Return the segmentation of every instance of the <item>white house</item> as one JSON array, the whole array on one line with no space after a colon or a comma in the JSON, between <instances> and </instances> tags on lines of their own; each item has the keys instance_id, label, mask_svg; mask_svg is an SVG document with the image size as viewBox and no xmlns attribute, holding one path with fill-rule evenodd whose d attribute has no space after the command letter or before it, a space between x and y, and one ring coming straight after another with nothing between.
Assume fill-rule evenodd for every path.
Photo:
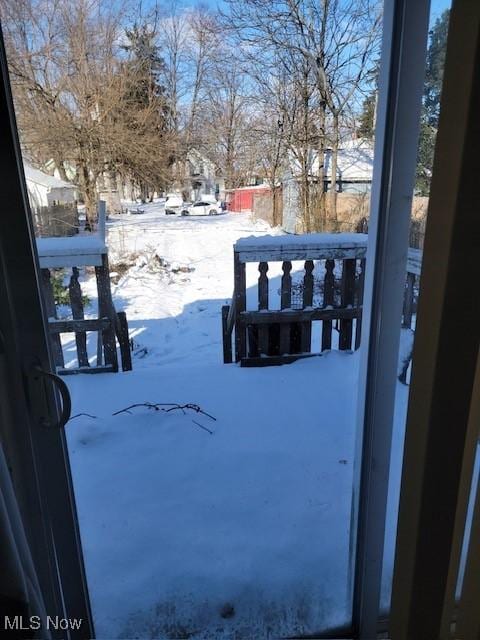
<instances>
[{"instance_id":1,"label":"white house","mask_svg":"<svg viewBox=\"0 0 480 640\"><path fill-rule=\"evenodd\" d=\"M337 191L361 199L370 191L373 174L373 161L374 151L372 142L364 139L353 139L342 143L337 156L337 171L336 179ZM295 233L299 227L300 211L301 211L299 182L301 176L299 163L292 158L282 180L283 206L283 228L290 233ZM324 159L324 191L331 189L332 181L331 169L332 155L331 149L326 149ZM308 170L310 183L318 183L318 156L313 148L309 154Z\"/></svg>"},{"instance_id":2,"label":"white house","mask_svg":"<svg viewBox=\"0 0 480 640\"><path fill-rule=\"evenodd\" d=\"M373 173L373 159L374 153L373 142L365 139L355 139L344 141L340 146L337 156L337 190L341 192L364 193L370 190ZM331 173L332 151L327 148L324 157L324 178L325 182L324 189L329 190L332 179ZM312 149L309 154L308 167L310 177L313 182L318 175L318 154ZM300 165L293 157L285 175L290 178L300 177Z\"/></svg>"},{"instance_id":3,"label":"white house","mask_svg":"<svg viewBox=\"0 0 480 640\"><path fill-rule=\"evenodd\" d=\"M364 193L370 190L372 181L373 171L373 161L374 151L372 142L364 139L357 139L344 142L338 151L337 168L337 189L339 192L358 193ZM331 165L332 155L331 150L327 150L325 154L325 166L326 188L330 188L332 179L331 172Z\"/></svg>"},{"instance_id":4,"label":"white house","mask_svg":"<svg viewBox=\"0 0 480 640\"><path fill-rule=\"evenodd\" d=\"M178 177L179 182L170 189L172 191L181 191L186 200L194 201L201 197L202 194L218 195L220 191L224 189L224 185L223 181L217 174L217 168L214 162L205 156L198 150L194 148L188 152L185 161L180 163L174 168L174 172Z\"/></svg>"},{"instance_id":5,"label":"white house","mask_svg":"<svg viewBox=\"0 0 480 640\"><path fill-rule=\"evenodd\" d=\"M77 198L77 190L75 186L54 176L49 175L33 167L27 163L24 163L24 169L30 203L31 207L35 209L42 207L47 207L56 204L74 203Z\"/></svg>"}]
</instances>

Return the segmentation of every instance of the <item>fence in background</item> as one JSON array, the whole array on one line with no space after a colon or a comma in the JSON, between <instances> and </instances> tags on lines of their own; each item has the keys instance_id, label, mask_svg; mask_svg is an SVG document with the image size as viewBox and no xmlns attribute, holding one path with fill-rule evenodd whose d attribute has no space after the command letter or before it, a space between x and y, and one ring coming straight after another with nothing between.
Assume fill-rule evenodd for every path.
<instances>
[{"instance_id":1,"label":"fence in background","mask_svg":"<svg viewBox=\"0 0 480 640\"><path fill-rule=\"evenodd\" d=\"M78 233L79 225L79 217L76 203L66 203L47 206L43 206L35 207L32 211L36 237L58 237L73 236Z\"/></svg>"}]
</instances>

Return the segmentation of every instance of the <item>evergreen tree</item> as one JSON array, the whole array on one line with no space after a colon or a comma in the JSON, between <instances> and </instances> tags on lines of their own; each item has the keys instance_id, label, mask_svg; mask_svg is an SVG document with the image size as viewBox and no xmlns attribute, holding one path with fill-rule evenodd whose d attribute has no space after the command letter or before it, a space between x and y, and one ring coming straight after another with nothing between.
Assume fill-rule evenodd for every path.
<instances>
[{"instance_id":1,"label":"evergreen tree","mask_svg":"<svg viewBox=\"0 0 480 640\"><path fill-rule=\"evenodd\" d=\"M445 61L446 48L449 20L449 10L445 10L437 20L430 32L430 42L427 55L424 94L424 110L426 119L430 125L437 127L439 114L440 100L443 78L443 72Z\"/></svg>"},{"instance_id":2,"label":"evergreen tree","mask_svg":"<svg viewBox=\"0 0 480 640\"><path fill-rule=\"evenodd\" d=\"M123 119L128 118L131 130L138 133L139 139L156 141L158 154L155 162L147 163L143 157L142 149L139 145L138 153L125 160L131 164L131 173L141 190L143 200L155 190L163 189L167 178L171 144L167 135L167 102L162 82L165 66L156 43L156 32L146 23L134 25L124 31L128 41L123 47L128 56L124 64L128 80L124 85L126 112L134 117L121 114ZM133 114L138 113L138 118Z\"/></svg>"},{"instance_id":3,"label":"evergreen tree","mask_svg":"<svg viewBox=\"0 0 480 640\"><path fill-rule=\"evenodd\" d=\"M375 89L363 100L362 111L360 115L359 124L357 128L357 136L366 139L372 140L374 136L376 103L377 95L377 91Z\"/></svg>"},{"instance_id":4,"label":"evergreen tree","mask_svg":"<svg viewBox=\"0 0 480 640\"><path fill-rule=\"evenodd\" d=\"M130 70L132 79L135 79L130 88L132 99L136 99L142 106L146 106L152 99L162 97L165 91L160 79L165 69L164 62L159 53L159 48L155 42L155 32L146 24L134 24L132 28L124 30L129 43L122 48L129 53L129 59L127 63Z\"/></svg>"},{"instance_id":5,"label":"evergreen tree","mask_svg":"<svg viewBox=\"0 0 480 640\"><path fill-rule=\"evenodd\" d=\"M429 45L427 53L425 80L418 149L416 175L416 192L420 195L428 195L433 165L434 151L440 108L440 102L447 41L449 18L449 10L445 10L433 25L429 35Z\"/></svg>"},{"instance_id":6,"label":"evergreen tree","mask_svg":"<svg viewBox=\"0 0 480 640\"><path fill-rule=\"evenodd\" d=\"M359 120L359 125L356 132L358 137L365 138L369 140L373 140L375 131L376 106L378 97L378 85L380 61L378 58L374 64L374 65L367 75L366 80L366 84L373 87L371 91L366 96L363 102Z\"/></svg>"}]
</instances>

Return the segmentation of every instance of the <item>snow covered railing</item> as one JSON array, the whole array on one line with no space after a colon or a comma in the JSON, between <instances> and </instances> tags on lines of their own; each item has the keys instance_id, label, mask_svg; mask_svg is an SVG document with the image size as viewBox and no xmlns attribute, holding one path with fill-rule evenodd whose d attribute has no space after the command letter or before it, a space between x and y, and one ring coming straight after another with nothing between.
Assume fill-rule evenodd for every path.
<instances>
[{"instance_id":1,"label":"snow covered railing","mask_svg":"<svg viewBox=\"0 0 480 640\"><path fill-rule=\"evenodd\" d=\"M56 238L38 238L37 244L43 296L49 320L49 331L54 361L58 374L112 372L118 371L117 340L119 345L122 367L124 371L132 368L127 318L124 312L116 312L112 301L107 247L105 243L105 232L104 217L99 216L98 234ZM84 300L79 279L79 267L94 267L98 294L98 318L85 319ZM65 297L65 304L70 306L72 319L64 320L57 320L57 302L55 298L54 283L55 269L71 268L71 273ZM75 340L77 367L65 367L64 347L60 335L65 333L75 333ZM97 332L96 359L88 355L88 347L87 332Z\"/></svg>"},{"instance_id":2,"label":"snow covered railing","mask_svg":"<svg viewBox=\"0 0 480 640\"><path fill-rule=\"evenodd\" d=\"M361 258L366 257L367 241L367 235L360 234L341 233L337 234L320 233L316 234L267 236L253 236L242 238L235 243L234 248L240 263L257 262L307 260Z\"/></svg>"},{"instance_id":3,"label":"snow covered railing","mask_svg":"<svg viewBox=\"0 0 480 640\"><path fill-rule=\"evenodd\" d=\"M222 314L224 363L232 362L232 333L235 332L235 361L245 366L259 366L284 363L312 355L312 346L317 340L320 352L335 348L346 351L357 349L360 343L367 235L362 234L310 234L293 236L269 236L242 238L234 246L234 292L231 305L223 306ZM411 327L416 279L420 273L421 251L409 250L408 269L403 323L403 327ZM247 310L246 263L258 263L258 302L256 310ZM280 309L271 309L272 282L267 275L271 262L282 263L279 293L280 297ZM292 261L303 261L302 271L292 273ZM321 333L312 332L313 321L321 321Z\"/></svg>"}]
</instances>

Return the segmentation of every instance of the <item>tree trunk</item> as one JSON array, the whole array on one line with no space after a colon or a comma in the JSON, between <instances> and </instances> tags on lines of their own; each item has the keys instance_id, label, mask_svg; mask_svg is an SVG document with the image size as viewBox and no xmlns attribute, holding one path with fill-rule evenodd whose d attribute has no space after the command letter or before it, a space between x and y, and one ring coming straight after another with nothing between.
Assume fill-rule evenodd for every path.
<instances>
[{"instance_id":1,"label":"tree trunk","mask_svg":"<svg viewBox=\"0 0 480 640\"><path fill-rule=\"evenodd\" d=\"M302 216L304 232L309 233L314 230L314 225L312 225L311 210L310 183L308 153L308 148L303 157L301 183Z\"/></svg>"},{"instance_id":2,"label":"tree trunk","mask_svg":"<svg viewBox=\"0 0 480 640\"><path fill-rule=\"evenodd\" d=\"M280 203L279 192L278 188L274 184L272 188L272 221L274 227L281 226L282 222L280 211Z\"/></svg>"},{"instance_id":3,"label":"tree trunk","mask_svg":"<svg viewBox=\"0 0 480 640\"><path fill-rule=\"evenodd\" d=\"M77 173L79 180L79 185L83 194L86 211L86 222L85 229L92 231L97 219L97 203L96 182L94 178L92 177L86 164L82 162L78 165Z\"/></svg>"},{"instance_id":4,"label":"tree trunk","mask_svg":"<svg viewBox=\"0 0 480 640\"><path fill-rule=\"evenodd\" d=\"M317 184L315 208L314 230L318 232L326 230L326 208L324 187L325 181L325 168L324 164L325 154L325 133L326 111L326 103L322 103L319 114L318 123L319 134L318 138L317 151L318 161Z\"/></svg>"},{"instance_id":5,"label":"tree trunk","mask_svg":"<svg viewBox=\"0 0 480 640\"><path fill-rule=\"evenodd\" d=\"M327 214L327 223L328 227L326 231L331 232L335 232L338 230L337 209L337 182L338 160L339 136L339 119L338 114L334 114L333 121L333 134L331 160L331 171L330 190L328 199Z\"/></svg>"}]
</instances>

